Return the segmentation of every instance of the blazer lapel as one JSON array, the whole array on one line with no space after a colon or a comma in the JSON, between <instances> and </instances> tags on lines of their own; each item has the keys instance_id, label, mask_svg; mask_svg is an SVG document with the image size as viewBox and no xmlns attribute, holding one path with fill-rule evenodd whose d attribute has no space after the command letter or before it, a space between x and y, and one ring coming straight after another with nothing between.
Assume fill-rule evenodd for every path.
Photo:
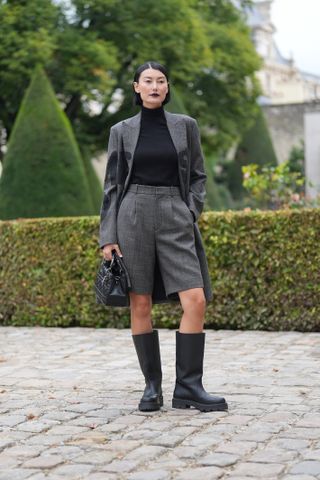
<instances>
[{"instance_id":1,"label":"blazer lapel","mask_svg":"<svg viewBox=\"0 0 320 480\"><path fill-rule=\"evenodd\" d=\"M141 112L132 117L123 121L122 124L122 130L123 144L125 156L129 167L129 172L131 171L133 158L139 135L140 130L140 126Z\"/></svg>"},{"instance_id":2,"label":"blazer lapel","mask_svg":"<svg viewBox=\"0 0 320 480\"><path fill-rule=\"evenodd\" d=\"M168 129L177 152L178 160L178 171L181 195L185 202L187 202L187 192L189 188L187 184L188 180L187 168L188 162L188 156L187 147L188 143L186 122L182 116L165 111L167 122Z\"/></svg>"}]
</instances>

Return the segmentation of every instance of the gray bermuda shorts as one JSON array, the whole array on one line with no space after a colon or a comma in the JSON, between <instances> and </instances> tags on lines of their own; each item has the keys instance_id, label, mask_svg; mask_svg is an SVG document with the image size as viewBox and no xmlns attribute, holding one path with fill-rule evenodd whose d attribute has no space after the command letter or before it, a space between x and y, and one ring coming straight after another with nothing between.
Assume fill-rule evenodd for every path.
<instances>
[{"instance_id":1,"label":"gray bermuda shorts","mask_svg":"<svg viewBox=\"0 0 320 480\"><path fill-rule=\"evenodd\" d=\"M117 217L117 233L119 246L132 283L132 292L140 294L152 294L153 288L155 262L157 258L167 296L172 293L198 287L204 287L199 261L196 251L194 233L193 215L182 198L179 187L175 186L159 186L131 184L128 189L120 205Z\"/></svg>"}]
</instances>

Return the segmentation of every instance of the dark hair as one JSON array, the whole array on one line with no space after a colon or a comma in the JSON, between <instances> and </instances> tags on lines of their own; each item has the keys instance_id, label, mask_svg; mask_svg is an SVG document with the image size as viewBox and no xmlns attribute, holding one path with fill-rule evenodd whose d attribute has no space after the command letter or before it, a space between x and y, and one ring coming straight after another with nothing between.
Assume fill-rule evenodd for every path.
<instances>
[{"instance_id":1,"label":"dark hair","mask_svg":"<svg viewBox=\"0 0 320 480\"><path fill-rule=\"evenodd\" d=\"M145 69L151 68L157 70L158 70L164 74L168 82L169 82L169 77L168 72L166 67L159 63L154 61L148 61L138 67L135 72L134 78L133 82L138 82L141 74ZM140 93L135 92L133 84L132 83L133 93L133 104L136 105L142 105L142 100L140 94ZM161 105L163 105L169 102L170 100L170 85L168 85L168 91L164 100Z\"/></svg>"}]
</instances>

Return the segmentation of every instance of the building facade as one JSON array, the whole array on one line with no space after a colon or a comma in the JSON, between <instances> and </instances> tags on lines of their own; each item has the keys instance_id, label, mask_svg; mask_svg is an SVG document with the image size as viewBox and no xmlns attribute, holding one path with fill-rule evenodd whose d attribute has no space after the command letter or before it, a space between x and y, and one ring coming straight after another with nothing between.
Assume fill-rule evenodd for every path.
<instances>
[{"instance_id":1,"label":"building facade","mask_svg":"<svg viewBox=\"0 0 320 480\"><path fill-rule=\"evenodd\" d=\"M283 57L278 48L274 39L274 35L276 30L271 20L271 7L274 0L259 0L245 10L248 24L252 31L252 39L257 51L263 59L264 65L261 71L257 73L259 79L263 90L263 95L260 99L260 104L291 104L311 102L320 100L320 76L315 75L301 71L295 64L293 58L287 58Z\"/></svg>"}]
</instances>

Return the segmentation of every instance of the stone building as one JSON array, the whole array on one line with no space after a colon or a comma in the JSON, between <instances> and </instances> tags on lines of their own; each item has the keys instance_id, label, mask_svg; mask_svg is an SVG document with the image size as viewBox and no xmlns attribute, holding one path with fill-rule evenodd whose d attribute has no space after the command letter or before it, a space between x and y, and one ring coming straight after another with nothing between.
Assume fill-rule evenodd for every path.
<instances>
[{"instance_id":1,"label":"stone building","mask_svg":"<svg viewBox=\"0 0 320 480\"><path fill-rule=\"evenodd\" d=\"M306 178L313 183L313 187L307 186L307 193L313 197L320 193L320 76L301 71L295 64L293 58L285 58L280 52L274 39L275 29L271 19L271 9L273 0L256 0L252 7L246 9L247 22L252 31L252 39L257 51L263 59L263 68L257 74L262 86L263 94L259 100L265 115L276 154L279 162L288 160L292 148L300 145L303 141L305 145L305 166Z\"/></svg>"},{"instance_id":2,"label":"stone building","mask_svg":"<svg viewBox=\"0 0 320 480\"><path fill-rule=\"evenodd\" d=\"M255 2L253 6L246 9L247 21L252 31L252 38L257 51L264 60L264 65L262 69L258 74L263 90L262 104L292 104L310 102L320 100L320 76L301 71L295 64L293 58L285 58L280 52L274 39L274 35L276 30L271 20L271 7L274 0L261 0Z\"/></svg>"}]
</instances>

